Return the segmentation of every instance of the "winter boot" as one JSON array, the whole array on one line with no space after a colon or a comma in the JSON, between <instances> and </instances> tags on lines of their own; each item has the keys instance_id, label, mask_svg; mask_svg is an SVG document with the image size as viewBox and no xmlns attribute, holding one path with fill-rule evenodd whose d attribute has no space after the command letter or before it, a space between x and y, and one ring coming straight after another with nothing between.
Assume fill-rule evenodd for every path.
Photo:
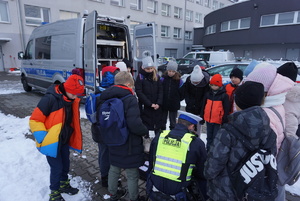
<instances>
[{"instance_id":1,"label":"winter boot","mask_svg":"<svg viewBox=\"0 0 300 201\"><path fill-rule=\"evenodd\" d=\"M51 190L51 194L49 194L50 198L49 201L65 201L63 197L61 195L60 191L56 190Z\"/></svg>"},{"instance_id":2,"label":"winter boot","mask_svg":"<svg viewBox=\"0 0 300 201\"><path fill-rule=\"evenodd\" d=\"M110 201L119 201L119 200L127 195L127 191L125 189L121 189L119 190L118 190L116 195L114 196L111 195Z\"/></svg>"},{"instance_id":3,"label":"winter boot","mask_svg":"<svg viewBox=\"0 0 300 201\"><path fill-rule=\"evenodd\" d=\"M66 193L70 195L74 195L78 193L79 189L71 187L70 182L70 180L66 180L68 181L60 181L60 187L59 191L62 193Z\"/></svg>"}]
</instances>

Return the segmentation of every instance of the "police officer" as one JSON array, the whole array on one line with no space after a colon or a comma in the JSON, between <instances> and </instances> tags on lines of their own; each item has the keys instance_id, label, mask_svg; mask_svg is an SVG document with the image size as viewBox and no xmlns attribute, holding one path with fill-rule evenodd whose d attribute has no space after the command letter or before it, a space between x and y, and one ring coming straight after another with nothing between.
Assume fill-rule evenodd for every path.
<instances>
[{"instance_id":1,"label":"police officer","mask_svg":"<svg viewBox=\"0 0 300 201\"><path fill-rule=\"evenodd\" d=\"M150 150L149 165L148 173L150 174L147 181L147 193L153 201L158 199L163 200L161 197L157 198L157 194L169 195L178 200L182 199L182 195L186 197L186 189L195 179L198 186L201 190L203 196L207 199L206 192L206 181L203 174L204 164L207 156L204 142L196 135L196 126L201 119L200 117L187 112L179 111L178 121L173 130L166 130L154 138L151 144ZM157 189L159 193L154 191Z\"/></svg>"}]
</instances>

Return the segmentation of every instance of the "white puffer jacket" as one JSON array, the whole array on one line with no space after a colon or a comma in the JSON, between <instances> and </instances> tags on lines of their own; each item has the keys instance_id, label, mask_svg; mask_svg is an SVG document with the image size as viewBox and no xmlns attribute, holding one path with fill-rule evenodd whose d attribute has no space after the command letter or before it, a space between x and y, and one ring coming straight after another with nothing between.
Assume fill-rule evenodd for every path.
<instances>
[{"instance_id":1,"label":"white puffer jacket","mask_svg":"<svg viewBox=\"0 0 300 201\"><path fill-rule=\"evenodd\" d=\"M296 85L288 92L286 96L286 100L284 104L285 111L286 129L285 127L286 134L291 135L296 135L296 132L300 123L300 84Z\"/></svg>"}]
</instances>

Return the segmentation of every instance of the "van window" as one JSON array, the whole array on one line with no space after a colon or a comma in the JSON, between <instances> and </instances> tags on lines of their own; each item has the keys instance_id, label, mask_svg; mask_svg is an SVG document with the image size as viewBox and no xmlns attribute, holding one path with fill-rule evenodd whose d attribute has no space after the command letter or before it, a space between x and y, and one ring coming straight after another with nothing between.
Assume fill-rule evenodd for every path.
<instances>
[{"instance_id":1,"label":"van window","mask_svg":"<svg viewBox=\"0 0 300 201\"><path fill-rule=\"evenodd\" d=\"M53 35L51 38L51 46L56 48L52 48L51 51L51 59L56 60L74 60L74 55L76 55L76 43L73 42L76 41L76 35L74 34L63 34L61 35Z\"/></svg>"},{"instance_id":2,"label":"van window","mask_svg":"<svg viewBox=\"0 0 300 201\"><path fill-rule=\"evenodd\" d=\"M36 38L35 43L35 59L50 59L51 47L51 36L45 36L47 37Z\"/></svg>"},{"instance_id":3,"label":"van window","mask_svg":"<svg viewBox=\"0 0 300 201\"><path fill-rule=\"evenodd\" d=\"M209 61L210 57L210 54L209 53L205 54L207 53L197 53L196 55L196 59L201 59L207 61Z\"/></svg>"},{"instance_id":4,"label":"van window","mask_svg":"<svg viewBox=\"0 0 300 201\"><path fill-rule=\"evenodd\" d=\"M188 54L183 58L194 58L194 53L190 53L192 54Z\"/></svg>"},{"instance_id":5,"label":"van window","mask_svg":"<svg viewBox=\"0 0 300 201\"><path fill-rule=\"evenodd\" d=\"M32 59L33 57L33 40L30 40L27 45L25 52L24 59Z\"/></svg>"}]
</instances>

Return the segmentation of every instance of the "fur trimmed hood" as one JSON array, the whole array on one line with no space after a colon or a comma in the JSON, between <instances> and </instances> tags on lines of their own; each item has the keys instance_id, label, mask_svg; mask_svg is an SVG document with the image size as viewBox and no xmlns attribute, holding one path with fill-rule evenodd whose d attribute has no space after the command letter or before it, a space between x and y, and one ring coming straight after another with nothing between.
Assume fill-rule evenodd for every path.
<instances>
[{"instance_id":1,"label":"fur trimmed hood","mask_svg":"<svg viewBox=\"0 0 300 201\"><path fill-rule=\"evenodd\" d=\"M286 96L286 99L291 102L299 102L300 98L300 85L298 84L291 88L290 92L289 90Z\"/></svg>"}]
</instances>

